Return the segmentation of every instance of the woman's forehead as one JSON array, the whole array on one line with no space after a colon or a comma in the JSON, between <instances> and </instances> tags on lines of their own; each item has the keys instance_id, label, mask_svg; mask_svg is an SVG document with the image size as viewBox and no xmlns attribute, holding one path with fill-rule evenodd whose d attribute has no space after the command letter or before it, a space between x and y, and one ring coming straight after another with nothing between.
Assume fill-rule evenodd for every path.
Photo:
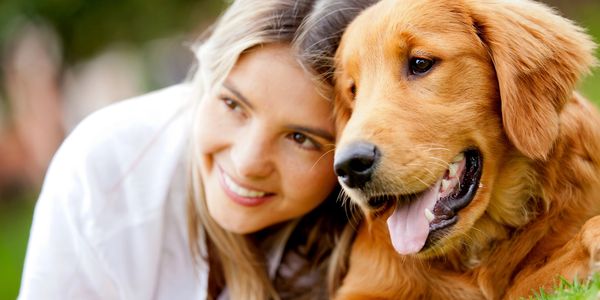
<instances>
[{"instance_id":1,"label":"woman's forehead","mask_svg":"<svg viewBox=\"0 0 600 300\"><path fill-rule=\"evenodd\" d=\"M279 115L295 119L297 117L310 122L331 122L332 107L329 100L322 96L310 75L302 68L295 58L289 46L276 45L257 48L240 58L225 81L224 86L228 89L232 89L258 109L265 109L275 116Z\"/></svg>"}]
</instances>

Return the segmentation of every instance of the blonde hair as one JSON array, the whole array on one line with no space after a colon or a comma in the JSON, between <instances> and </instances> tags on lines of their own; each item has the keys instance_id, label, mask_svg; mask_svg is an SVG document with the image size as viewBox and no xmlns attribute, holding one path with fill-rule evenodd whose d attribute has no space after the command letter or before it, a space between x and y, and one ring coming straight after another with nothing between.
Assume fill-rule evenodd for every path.
<instances>
[{"instance_id":1,"label":"blonde hair","mask_svg":"<svg viewBox=\"0 0 600 300\"><path fill-rule=\"evenodd\" d=\"M209 31L207 37L194 47L198 65L192 80L195 100L212 96L221 85L239 58L245 51L258 46L273 43L289 44L295 49L302 64L309 71L316 75L316 79L329 78L321 73L331 71L317 66L327 57L332 57L337 45L328 44L325 52L319 50L322 45L315 38L329 39L329 36L307 34L329 16L356 14L365 6L357 4L374 2L369 0L358 0L350 1L357 9L336 11L347 1L301 0L236 0L225 12ZM196 141L196 125L194 124L190 146L189 167L188 219L189 225L190 246L195 259L199 259L204 251L208 257L203 257L212 268L221 269L230 299L280 299L267 273L263 257L260 256L247 236L233 233L225 230L210 216L204 196L199 164L200 155ZM346 230L344 236L344 247L334 252L335 256L344 256L353 230ZM331 87L330 80L317 80L323 92L329 94ZM317 244L321 247L333 248L337 239L334 235L335 240ZM328 281L336 287L339 283L338 270L335 277ZM338 27L334 38L336 44L343 29ZM344 268L339 266L329 268L334 271ZM311 234L312 239L320 238L318 234ZM333 260L337 263L345 259L341 258ZM344 16L344 20L352 19ZM326 30L320 33L330 32Z\"/></svg>"},{"instance_id":2,"label":"blonde hair","mask_svg":"<svg viewBox=\"0 0 600 300\"><path fill-rule=\"evenodd\" d=\"M306 18L295 42L296 49L303 65L314 74L319 86L326 89L333 85L334 74L335 70L334 57L344 31L348 24L361 12L380 0L332 0L319 2L314 12ZM348 268L348 258L351 246L356 234L356 230L362 220L362 216L352 204L346 202L346 210L351 219L333 237L335 246L329 257L327 273L327 281L329 297L333 298L337 289L341 285Z\"/></svg>"}]
</instances>

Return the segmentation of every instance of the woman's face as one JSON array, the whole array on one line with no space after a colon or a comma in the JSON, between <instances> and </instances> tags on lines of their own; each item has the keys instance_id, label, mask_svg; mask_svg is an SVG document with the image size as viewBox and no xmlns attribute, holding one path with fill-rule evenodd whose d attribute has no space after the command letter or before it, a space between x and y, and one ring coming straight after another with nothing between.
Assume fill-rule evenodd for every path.
<instances>
[{"instance_id":1,"label":"woman's face","mask_svg":"<svg viewBox=\"0 0 600 300\"><path fill-rule=\"evenodd\" d=\"M334 127L330 103L318 93L308 74L304 72L294 58L289 46L277 45L268 45L255 48L242 55L218 92L216 96L207 96L200 105L200 129L201 169L207 204L211 216L225 229L240 234L255 232L271 225L303 215L317 206L330 194L336 184L336 177L333 172L333 157Z\"/></svg>"}]
</instances>

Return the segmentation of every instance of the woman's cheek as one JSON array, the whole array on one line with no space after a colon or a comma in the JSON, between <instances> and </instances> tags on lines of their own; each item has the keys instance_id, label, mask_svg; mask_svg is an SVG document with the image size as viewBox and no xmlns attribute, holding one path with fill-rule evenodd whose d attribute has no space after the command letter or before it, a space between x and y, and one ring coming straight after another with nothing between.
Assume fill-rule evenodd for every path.
<instances>
[{"instance_id":1,"label":"woman's cheek","mask_svg":"<svg viewBox=\"0 0 600 300\"><path fill-rule=\"evenodd\" d=\"M312 198L316 197L323 199L328 195L337 183L337 179L333 170L333 155L327 154L324 157L322 153L309 160L308 160L296 168L293 168L296 174L287 178L294 178L292 182L295 186L294 188L314 195L308 196Z\"/></svg>"},{"instance_id":2,"label":"woman's cheek","mask_svg":"<svg viewBox=\"0 0 600 300\"><path fill-rule=\"evenodd\" d=\"M331 152L321 157L319 161L314 168L319 174L317 175L320 179L319 181L332 187L337 183L337 177L335 174L333 164L333 152Z\"/></svg>"},{"instance_id":3,"label":"woman's cheek","mask_svg":"<svg viewBox=\"0 0 600 300\"><path fill-rule=\"evenodd\" d=\"M197 134L196 137L201 153L208 153L216 151L219 147L219 145L225 143L225 136L228 134L224 132L226 128L219 117L219 112L208 104L204 104L198 111L198 117L200 118L196 124L197 128L196 129Z\"/></svg>"}]
</instances>

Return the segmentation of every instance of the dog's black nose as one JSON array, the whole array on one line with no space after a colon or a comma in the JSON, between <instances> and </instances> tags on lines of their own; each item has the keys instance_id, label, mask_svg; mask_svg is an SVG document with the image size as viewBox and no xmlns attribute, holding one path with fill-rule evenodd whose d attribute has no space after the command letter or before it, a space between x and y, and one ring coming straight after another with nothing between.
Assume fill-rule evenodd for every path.
<instances>
[{"instance_id":1,"label":"dog's black nose","mask_svg":"<svg viewBox=\"0 0 600 300\"><path fill-rule=\"evenodd\" d=\"M376 146L372 144L364 142L357 142L347 146L341 151L335 155L334 168L338 177L347 187L354 188L361 188L370 180L380 156L380 152Z\"/></svg>"}]
</instances>

